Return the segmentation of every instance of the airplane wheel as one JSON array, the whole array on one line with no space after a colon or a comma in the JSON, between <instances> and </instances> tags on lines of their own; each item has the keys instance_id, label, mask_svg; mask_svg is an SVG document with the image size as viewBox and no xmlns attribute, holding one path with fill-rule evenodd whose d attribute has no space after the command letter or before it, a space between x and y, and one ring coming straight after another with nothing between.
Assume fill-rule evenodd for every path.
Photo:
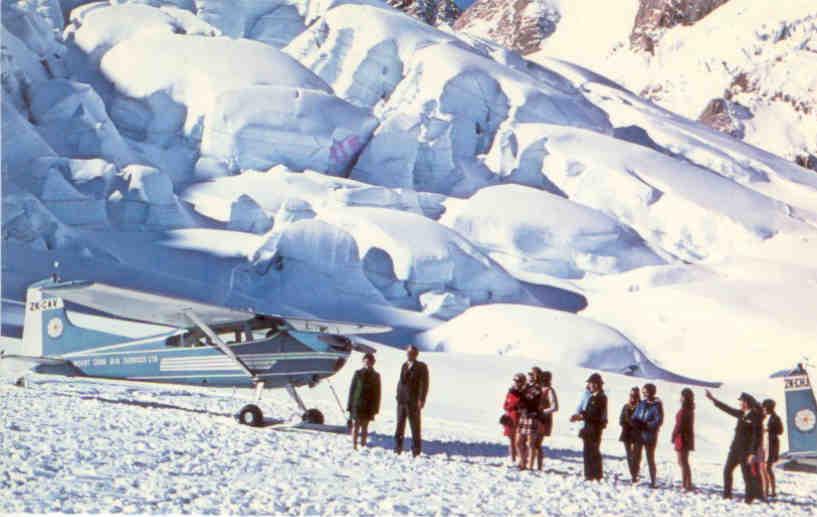
<instances>
[{"instance_id":1,"label":"airplane wheel","mask_svg":"<svg viewBox=\"0 0 817 517\"><path fill-rule=\"evenodd\" d=\"M255 427L260 427L263 422L263 414L260 408L252 403L243 407L239 412L237 416L239 423Z\"/></svg>"},{"instance_id":2,"label":"airplane wheel","mask_svg":"<svg viewBox=\"0 0 817 517\"><path fill-rule=\"evenodd\" d=\"M324 424L324 415L317 409L313 408L308 410L302 415L302 420L304 423L315 424Z\"/></svg>"}]
</instances>

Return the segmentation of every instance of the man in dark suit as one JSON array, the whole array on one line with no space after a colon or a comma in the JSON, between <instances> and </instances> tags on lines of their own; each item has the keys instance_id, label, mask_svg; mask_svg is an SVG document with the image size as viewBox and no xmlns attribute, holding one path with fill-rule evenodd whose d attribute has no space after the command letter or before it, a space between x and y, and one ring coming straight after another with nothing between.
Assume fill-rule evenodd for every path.
<instances>
[{"instance_id":1,"label":"man in dark suit","mask_svg":"<svg viewBox=\"0 0 817 517\"><path fill-rule=\"evenodd\" d=\"M759 479L752 469L755 455L760 445L762 437L762 417L758 409L759 405L753 397L746 393L742 393L738 399L741 404L740 409L731 407L716 399L708 389L705 394L717 407L737 420L733 439L724 469L724 485L723 498L732 499L733 472L736 467L740 465L745 487L745 502L750 503L755 499L763 497Z\"/></svg>"},{"instance_id":2,"label":"man in dark suit","mask_svg":"<svg viewBox=\"0 0 817 517\"><path fill-rule=\"evenodd\" d=\"M583 421L584 424L579 434L584 443L583 452L585 479L591 481L596 480L600 481L603 477L603 468L602 455L600 449L602 434L607 424L607 397L603 390L603 379L599 373L593 373L587 380L587 387L583 398L579 406L577 413L570 417L571 422Z\"/></svg>"},{"instance_id":3,"label":"man in dark suit","mask_svg":"<svg viewBox=\"0 0 817 517\"><path fill-rule=\"evenodd\" d=\"M407 360L402 366L396 394L397 406L397 423L395 435L395 453L402 454L406 420L408 419L410 425L412 437L412 452L415 457L421 453L421 412L424 407L429 387L429 374L426 364L417 360L419 350L413 345L409 345L407 349Z\"/></svg>"}]
</instances>

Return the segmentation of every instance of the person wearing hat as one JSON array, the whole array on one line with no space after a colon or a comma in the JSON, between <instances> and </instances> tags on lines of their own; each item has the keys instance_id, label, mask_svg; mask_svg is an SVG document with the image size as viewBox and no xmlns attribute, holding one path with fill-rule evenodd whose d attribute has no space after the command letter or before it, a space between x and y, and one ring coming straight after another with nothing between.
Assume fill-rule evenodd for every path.
<instances>
[{"instance_id":1,"label":"person wearing hat","mask_svg":"<svg viewBox=\"0 0 817 517\"><path fill-rule=\"evenodd\" d=\"M417 360L419 352L416 346L410 344L407 348L407 360L402 366L396 394L397 406L397 422L395 434L395 453L402 454L406 420L409 421L412 437L412 452L415 457L421 453L422 444L421 433L421 412L424 407L429 387L429 372L426 364Z\"/></svg>"},{"instance_id":2,"label":"person wearing hat","mask_svg":"<svg viewBox=\"0 0 817 517\"><path fill-rule=\"evenodd\" d=\"M374 370L375 358L372 353L366 353L363 357L364 367L355 372L350 386L347 409L353 422L352 433L354 449L357 449L359 434L361 447L366 447L368 432L368 425L379 411L381 395L381 388L380 375Z\"/></svg>"},{"instance_id":3,"label":"person wearing hat","mask_svg":"<svg viewBox=\"0 0 817 517\"><path fill-rule=\"evenodd\" d=\"M571 422L582 421L584 424L578 435L584 442L583 452L585 480L602 480L603 473L602 457L600 447L602 434L607 422L607 397L603 390L603 381L600 373L593 373L587 380L587 390L589 394L580 406L579 411L570 418Z\"/></svg>"},{"instance_id":4,"label":"person wearing hat","mask_svg":"<svg viewBox=\"0 0 817 517\"><path fill-rule=\"evenodd\" d=\"M752 468L762 435L761 418L757 409L758 405L753 396L742 392L738 399L741 404L740 409L733 408L716 399L708 389L705 393L707 398L713 402L717 408L737 419L734 436L724 468L724 486L723 497L730 500L732 496L733 474L735 467L740 466L745 486L745 502L750 503L757 498L762 498L758 476L753 474Z\"/></svg>"},{"instance_id":5,"label":"person wearing hat","mask_svg":"<svg viewBox=\"0 0 817 517\"><path fill-rule=\"evenodd\" d=\"M512 464L516 466L517 460L517 430L520 414L520 407L522 396L522 392L526 385L526 376L522 373L516 373L513 378L513 382L507 393L503 406L504 412L500 420L505 436L509 438L509 452Z\"/></svg>"}]
</instances>

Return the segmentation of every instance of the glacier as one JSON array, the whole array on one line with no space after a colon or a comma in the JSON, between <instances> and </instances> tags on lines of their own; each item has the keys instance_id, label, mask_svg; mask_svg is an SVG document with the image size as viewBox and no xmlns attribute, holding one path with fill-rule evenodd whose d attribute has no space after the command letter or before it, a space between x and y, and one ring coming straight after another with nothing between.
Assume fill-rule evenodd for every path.
<instances>
[{"instance_id":1,"label":"glacier","mask_svg":"<svg viewBox=\"0 0 817 517\"><path fill-rule=\"evenodd\" d=\"M25 285L57 270L64 276L132 285L212 302L254 307L273 312L388 323L397 329L383 340L396 346L415 339L432 348L495 353L506 344L429 337L495 320L502 336L527 321L561 321L574 331L546 350L533 341L556 332L551 324L534 325L519 337L521 354L547 359L563 354L567 362L622 372L636 349L644 360L641 376L702 373L667 351L679 337L660 331L634 308L671 288L680 299L679 326L696 320L694 308L706 284L710 301L730 315L733 263L754 260L770 264L740 286L749 301L738 319L752 327L747 312L764 298L782 299L796 281L770 283L763 280L796 257L811 257L817 224L817 176L794 164L653 105L601 75L571 63L542 56L537 64L480 37L426 25L376 0L151 1L4 1L2 43L3 77L3 300L21 301ZM783 349L788 360L802 353L792 333ZM813 283L796 288L796 304L815 295ZM719 338L722 343L746 338L736 330ZM587 337L591 353L569 348ZM808 277L814 265L798 265Z\"/></svg>"}]
</instances>

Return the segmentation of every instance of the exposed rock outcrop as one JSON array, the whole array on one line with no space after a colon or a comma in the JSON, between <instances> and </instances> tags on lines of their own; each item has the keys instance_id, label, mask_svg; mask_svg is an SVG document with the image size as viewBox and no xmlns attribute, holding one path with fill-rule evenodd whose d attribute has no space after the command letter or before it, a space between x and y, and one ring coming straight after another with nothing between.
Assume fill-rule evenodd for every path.
<instances>
[{"instance_id":1,"label":"exposed rock outcrop","mask_svg":"<svg viewBox=\"0 0 817 517\"><path fill-rule=\"evenodd\" d=\"M743 139L745 132L745 127L743 121L752 118L752 114L747 107L723 98L717 98L711 100L697 120L717 130L736 138Z\"/></svg>"},{"instance_id":2,"label":"exposed rock outcrop","mask_svg":"<svg viewBox=\"0 0 817 517\"><path fill-rule=\"evenodd\" d=\"M433 26L444 24L452 25L462 12L453 0L385 0L388 4L407 13L412 16Z\"/></svg>"},{"instance_id":3,"label":"exposed rock outcrop","mask_svg":"<svg viewBox=\"0 0 817 517\"><path fill-rule=\"evenodd\" d=\"M459 31L463 31L492 40L502 45L525 54L537 51L542 41L554 32L561 16L556 4L551 0L516 0L511 2L506 0L477 0L456 21L454 28Z\"/></svg>"},{"instance_id":4,"label":"exposed rock outcrop","mask_svg":"<svg viewBox=\"0 0 817 517\"><path fill-rule=\"evenodd\" d=\"M795 158L795 162L802 167L812 170L817 172L817 156L810 154L800 155Z\"/></svg>"},{"instance_id":5,"label":"exposed rock outcrop","mask_svg":"<svg viewBox=\"0 0 817 517\"><path fill-rule=\"evenodd\" d=\"M657 42L664 30L679 25L691 25L703 18L717 8L730 0L640 0L640 5L630 37L630 42L633 48L643 50L652 53Z\"/></svg>"}]
</instances>

